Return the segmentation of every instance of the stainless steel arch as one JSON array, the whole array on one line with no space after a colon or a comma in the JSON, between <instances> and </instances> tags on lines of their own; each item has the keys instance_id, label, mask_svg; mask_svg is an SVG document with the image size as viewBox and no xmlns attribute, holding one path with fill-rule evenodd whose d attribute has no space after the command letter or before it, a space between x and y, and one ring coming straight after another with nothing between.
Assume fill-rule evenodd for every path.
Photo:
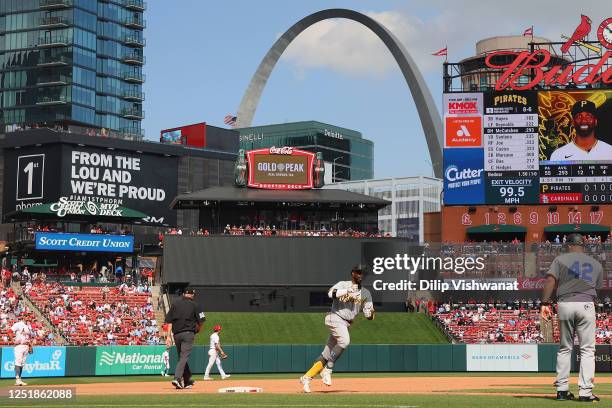
<instances>
[{"instance_id":1,"label":"stainless steel arch","mask_svg":"<svg viewBox=\"0 0 612 408\"><path fill-rule=\"evenodd\" d=\"M423 78L414 61L400 41L388 30L382 25L373 19L361 13L347 9L329 9L314 13L297 22L291 27L277 40L264 57L257 69L241 101L237 114L237 127L250 127L263 90L272 71L285 49L304 30L314 24L323 20L334 18L346 18L362 24L376 34L383 42L396 60L414 98L427 143L434 172L437 177L442 177L442 148L443 144L441 119L430 92Z\"/></svg>"}]
</instances>

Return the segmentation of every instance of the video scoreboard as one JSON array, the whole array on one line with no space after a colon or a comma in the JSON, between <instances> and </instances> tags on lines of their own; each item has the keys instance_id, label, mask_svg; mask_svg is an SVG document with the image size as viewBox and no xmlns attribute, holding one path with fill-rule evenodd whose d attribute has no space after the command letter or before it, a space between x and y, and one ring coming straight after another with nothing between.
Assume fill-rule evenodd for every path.
<instances>
[{"instance_id":1,"label":"video scoreboard","mask_svg":"<svg viewBox=\"0 0 612 408\"><path fill-rule=\"evenodd\" d=\"M591 159L588 150L561 160L551 160L551 155L555 150L573 142L576 136L571 111L575 103L588 99L595 104L598 122L595 131L597 142L607 149L612 143L612 90L581 90L565 91L546 91L463 93L444 93L444 200L446 205L470 205L499 204L515 205L532 204L612 204L612 154L598 155L595 160Z\"/></svg>"}]
</instances>

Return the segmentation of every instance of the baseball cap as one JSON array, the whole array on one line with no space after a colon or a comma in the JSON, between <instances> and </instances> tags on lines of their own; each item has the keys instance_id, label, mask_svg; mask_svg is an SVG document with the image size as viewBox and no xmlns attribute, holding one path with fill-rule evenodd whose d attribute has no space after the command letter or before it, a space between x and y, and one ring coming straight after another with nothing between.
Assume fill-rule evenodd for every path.
<instances>
[{"instance_id":1,"label":"baseball cap","mask_svg":"<svg viewBox=\"0 0 612 408\"><path fill-rule=\"evenodd\" d=\"M594 103L588 100L581 100L583 101L578 101L573 105L572 110L572 116L574 116L581 112L588 112L594 115L595 115L596 111L596 107Z\"/></svg>"},{"instance_id":2,"label":"baseball cap","mask_svg":"<svg viewBox=\"0 0 612 408\"><path fill-rule=\"evenodd\" d=\"M214 331L216 332L221 331L222 327L219 325L215 325L214 327Z\"/></svg>"},{"instance_id":3,"label":"baseball cap","mask_svg":"<svg viewBox=\"0 0 612 408\"><path fill-rule=\"evenodd\" d=\"M196 294L195 289L191 288L186 288L183 293L184 294Z\"/></svg>"}]
</instances>

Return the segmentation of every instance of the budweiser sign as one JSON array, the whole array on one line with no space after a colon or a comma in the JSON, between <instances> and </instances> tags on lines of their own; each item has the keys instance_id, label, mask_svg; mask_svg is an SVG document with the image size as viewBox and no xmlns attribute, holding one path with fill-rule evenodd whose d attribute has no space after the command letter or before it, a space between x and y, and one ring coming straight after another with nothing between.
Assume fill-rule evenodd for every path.
<instances>
[{"instance_id":1,"label":"budweiser sign","mask_svg":"<svg viewBox=\"0 0 612 408\"><path fill-rule=\"evenodd\" d=\"M545 278L519 278L519 290L542 290L544 286Z\"/></svg>"},{"instance_id":2,"label":"budweiser sign","mask_svg":"<svg viewBox=\"0 0 612 408\"><path fill-rule=\"evenodd\" d=\"M270 146L269 153L272 154L291 155L293 154L293 148L291 147L286 147L278 148L274 146L272 146L271 148Z\"/></svg>"},{"instance_id":3,"label":"budweiser sign","mask_svg":"<svg viewBox=\"0 0 612 408\"><path fill-rule=\"evenodd\" d=\"M559 65L547 66L551 59L551 53L546 50L537 50L532 53L528 51L517 52L513 51L499 51L489 54L485 59L485 63L489 68L501 70L502 72L494 88L499 91L509 88L515 90L528 90L541 83L545 86L559 85L563 86L573 83L577 85L586 84L595 84L599 82L606 84L612 83L612 66L608 67L603 73L599 74L600 70L608 63L608 59L612 56L612 51L606 51L596 64L585 64L576 69L575 65L569 64L563 66ZM512 62L497 65L493 62L498 56L515 56ZM526 77L531 79L526 83L519 82ZM497 58L502 60L505 58Z\"/></svg>"}]
</instances>

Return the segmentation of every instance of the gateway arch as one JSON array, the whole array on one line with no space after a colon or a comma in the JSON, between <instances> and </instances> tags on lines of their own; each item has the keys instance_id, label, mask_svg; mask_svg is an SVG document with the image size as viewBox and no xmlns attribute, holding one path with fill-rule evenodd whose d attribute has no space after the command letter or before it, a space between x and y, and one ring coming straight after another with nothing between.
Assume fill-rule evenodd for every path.
<instances>
[{"instance_id":1,"label":"gateway arch","mask_svg":"<svg viewBox=\"0 0 612 408\"><path fill-rule=\"evenodd\" d=\"M395 59L407 83L416 105L425 136L432 164L436 177L442 178L442 148L443 144L441 119L428 88L414 61L400 41L388 30L384 26L373 19L361 13L346 9L329 9L314 13L304 18L293 25L274 43L261 62L251 80L238 109L236 127L250 127L263 90L271 73L282 54L288 46L299 34L312 25L324 20L335 18L346 18L362 24L376 34L383 42Z\"/></svg>"}]
</instances>

